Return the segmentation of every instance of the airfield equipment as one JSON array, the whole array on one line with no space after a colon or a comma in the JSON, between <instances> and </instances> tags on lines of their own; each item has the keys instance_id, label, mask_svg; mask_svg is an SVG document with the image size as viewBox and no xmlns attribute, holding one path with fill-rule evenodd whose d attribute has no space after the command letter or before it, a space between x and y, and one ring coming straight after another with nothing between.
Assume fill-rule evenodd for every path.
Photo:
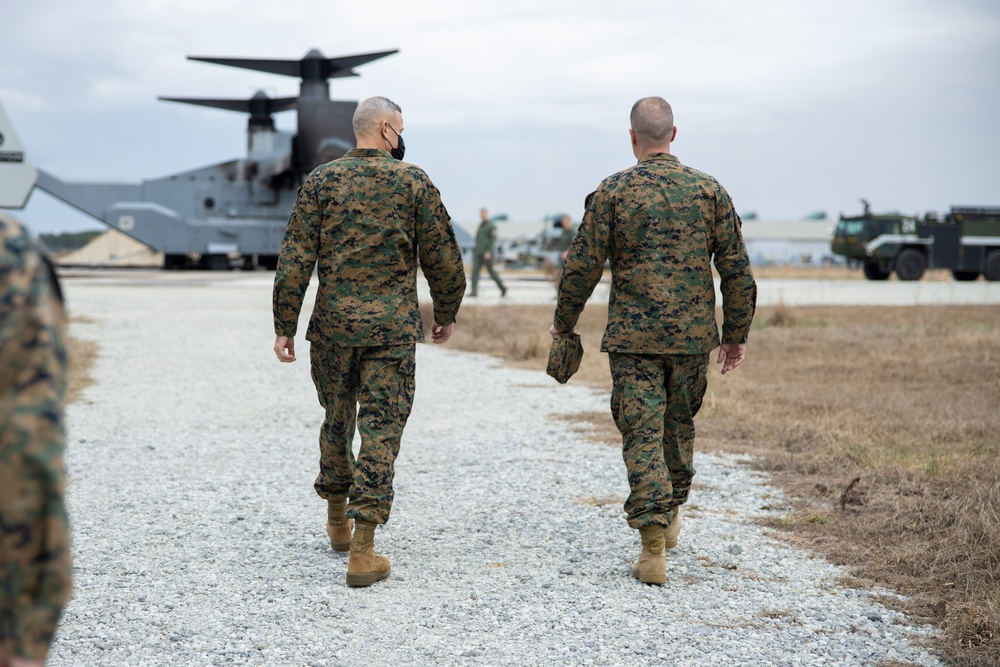
<instances>
[{"instance_id":1,"label":"airfield equipment","mask_svg":"<svg viewBox=\"0 0 1000 667\"><path fill-rule=\"evenodd\" d=\"M330 100L328 79L358 75L353 68L398 52L394 50L328 58L314 48L299 60L188 57L193 60L300 78L301 83L298 97L270 98L262 90L248 100L175 98L163 97L159 99L249 113L247 156L137 184L67 183L30 164L0 107L0 136L7 135L7 144L0 147L0 207L21 208L35 186L81 211L165 254L165 268L229 269L234 265L249 269L258 266L273 269L299 184L314 167L339 157L355 146L352 120L357 102ZM295 108L297 112L297 132L276 131L272 114Z\"/></svg>"},{"instance_id":2,"label":"airfield equipment","mask_svg":"<svg viewBox=\"0 0 1000 667\"><path fill-rule=\"evenodd\" d=\"M831 248L834 253L863 263L864 275L871 280L886 280L894 270L898 278L905 281L919 280L927 268L949 268L957 281L973 281L982 273L988 281L1000 281L1000 208L952 207L942 221L934 214L927 214L923 219L896 214L872 214L867 203L862 200L865 206L863 215L850 217L841 216L834 233Z\"/></svg>"}]
</instances>

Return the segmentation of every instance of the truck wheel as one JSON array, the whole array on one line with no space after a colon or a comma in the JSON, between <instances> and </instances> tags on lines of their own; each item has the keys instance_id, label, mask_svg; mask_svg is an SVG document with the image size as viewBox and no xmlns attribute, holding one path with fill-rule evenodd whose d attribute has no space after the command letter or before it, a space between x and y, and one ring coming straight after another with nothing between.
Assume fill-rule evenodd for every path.
<instances>
[{"instance_id":1,"label":"truck wheel","mask_svg":"<svg viewBox=\"0 0 1000 667\"><path fill-rule=\"evenodd\" d=\"M927 260L925 255L919 250L912 248L906 248L898 256L895 265L895 270L899 279L903 281L912 281L919 280L922 276L927 266Z\"/></svg>"},{"instance_id":2,"label":"truck wheel","mask_svg":"<svg viewBox=\"0 0 1000 667\"><path fill-rule=\"evenodd\" d=\"M952 274L956 281L975 281L979 275L978 271L961 270L953 269Z\"/></svg>"},{"instance_id":3,"label":"truck wheel","mask_svg":"<svg viewBox=\"0 0 1000 667\"><path fill-rule=\"evenodd\" d=\"M863 272L865 277L870 280L879 281L887 280L889 277L891 272L881 270L877 262L866 262L863 267Z\"/></svg>"},{"instance_id":4,"label":"truck wheel","mask_svg":"<svg viewBox=\"0 0 1000 667\"><path fill-rule=\"evenodd\" d=\"M1000 250L993 250L987 257L984 273L986 280L991 281L1000 281Z\"/></svg>"}]
</instances>

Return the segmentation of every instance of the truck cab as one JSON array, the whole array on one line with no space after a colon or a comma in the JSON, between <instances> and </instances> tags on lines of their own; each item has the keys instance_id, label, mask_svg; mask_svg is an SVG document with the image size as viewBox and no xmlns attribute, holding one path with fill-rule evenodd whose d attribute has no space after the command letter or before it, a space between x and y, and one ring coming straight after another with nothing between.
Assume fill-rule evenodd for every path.
<instances>
[{"instance_id":1,"label":"truck cab","mask_svg":"<svg viewBox=\"0 0 1000 667\"><path fill-rule=\"evenodd\" d=\"M831 246L832 252L862 263L865 276L872 280L886 280L894 268L902 243L914 243L919 245L920 241L916 235L917 219L896 213L880 214L872 214L866 205L864 214L857 216L841 216L835 228Z\"/></svg>"}]
</instances>

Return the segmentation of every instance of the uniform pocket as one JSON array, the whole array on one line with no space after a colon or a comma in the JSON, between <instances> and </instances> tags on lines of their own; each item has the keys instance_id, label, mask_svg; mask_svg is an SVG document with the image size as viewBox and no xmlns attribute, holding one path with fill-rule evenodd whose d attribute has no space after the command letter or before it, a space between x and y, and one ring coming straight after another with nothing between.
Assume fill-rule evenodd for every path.
<instances>
[{"instance_id":1,"label":"uniform pocket","mask_svg":"<svg viewBox=\"0 0 1000 667\"><path fill-rule=\"evenodd\" d=\"M611 400L611 407L613 418L620 432L624 435L636 429L643 421L643 413L645 396L642 388L646 386L646 378L642 377L644 370L635 356L619 353L613 353L614 357L611 366L613 381Z\"/></svg>"},{"instance_id":2,"label":"uniform pocket","mask_svg":"<svg viewBox=\"0 0 1000 667\"><path fill-rule=\"evenodd\" d=\"M411 411L415 393L415 374L416 368L414 359L411 357L401 361L398 368L399 386L397 397L397 410L400 417L405 420L409 415Z\"/></svg>"},{"instance_id":3,"label":"uniform pocket","mask_svg":"<svg viewBox=\"0 0 1000 667\"><path fill-rule=\"evenodd\" d=\"M316 343L311 343L309 352L310 372L313 383L317 391L319 402L324 409L329 409L332 405L332 401L328 398L330 369L328 368L329 364L329 349Z\"/></svg>"},{"instance_id":4,"label":"uniform pocket","mask_svg":"<svg viewBox=\"0 0 1000 667\"><path fill-rule=\"evenodd\" d=\"M611 410L616 426L622 434L632 432L641 421L642 403L640 397L633 395L623 387L619 385L613 388L611 398Z\"/></svg>"}]
</instances>

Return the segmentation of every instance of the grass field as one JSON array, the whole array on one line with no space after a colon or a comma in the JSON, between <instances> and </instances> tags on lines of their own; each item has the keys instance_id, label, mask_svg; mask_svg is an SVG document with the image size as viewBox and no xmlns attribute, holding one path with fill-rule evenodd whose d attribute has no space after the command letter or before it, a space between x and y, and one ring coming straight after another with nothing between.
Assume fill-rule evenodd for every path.
<instances>
[{"instance_id":1,"label":"grass field","mask_svg":"<svg viewBox=\"0 0 1000 667\"><path fill-rule=\"evenodd\" d=\"M714 364L703 408L697 419L697 449L748 453L795 501L785 518L771 525L789 539L844 565L863 584L889 587L910 596L903 608L916 620L939 624L942 638L939 647L953 665L1000 665L1000 307L780 307L759 309L751 336L746 364L722 378ZM463 307L451 344L459 349L495 354L521 367L545 369L552 306ZM571 381L611 389L606 355L598 352L607 309L599 306L586 309L578 327L586 350L580 372ZM609 413L579 415L596 438L611 446L621 445Z\"/></svg>"},{"instance_id":2,"label":"grass field","mask_svg":"<svg viewBox=\"0 0 1000 667\"><path fill-rule=\"evenodd\" d=\"M79 399L80 392L92 383L89 371L98 352L98 347L95 342L81 339L70 336L68 345L69 363L67 394L66 400L68 404ZM69 325L72 327L72 320Z\"/></svg>"}]
</instances>

